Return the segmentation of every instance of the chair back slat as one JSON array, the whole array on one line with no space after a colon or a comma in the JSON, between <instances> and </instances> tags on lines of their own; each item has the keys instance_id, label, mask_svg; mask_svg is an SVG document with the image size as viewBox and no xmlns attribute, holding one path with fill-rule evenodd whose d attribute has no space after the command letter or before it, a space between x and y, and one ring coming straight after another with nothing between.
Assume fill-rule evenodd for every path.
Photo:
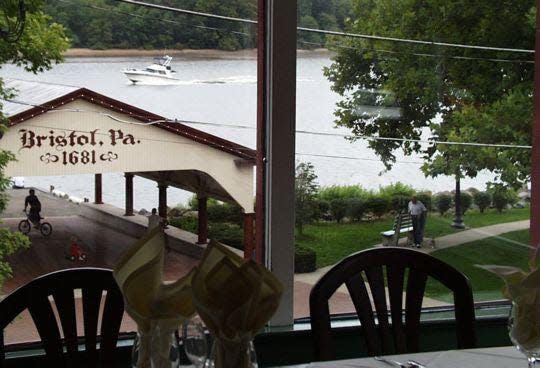
<instances>
[{"instance_id":1,"label":"chair back slat","mask_svg":"<svg viewBox=\"0 0 540 368\"><path fill-rule=\"evenodd\" d=\"M386 299L385 285L383 272L383 268L379 266L380 267L371 267L366 269L365 272L369 283L375 309L377 313L378 328L382 347L382 351L394 352L394 346L392 334L388 318L388 310Z\"/></svg>"},{"instance_id":2,"label":"chair back slat","mask_svg":"<svg viewBox=\"0 0 540 368\"><path fill-rule=\"evenodd\" d=\"M101 334L102 336L100 346L102 352L101 357L103 367L109 367L114 365L114 351L116 347L120 328L124 311L123 297L119 289L110 289L107 293L103 310L103 314L101 326Z\"/></svg>"},{"instance_id":3,"label":"chair back slat","mask_svg":"<svg viewBox=\"0 0 540 368\"><path fill-rule=\"evenodd\" d=\"M82 291L83 313L85 315L84 322L85 346L88 361L94 364L97 363L97 331L99 315L99 311L103 290L97 289L83 288Z\"/></svg>"},{"instance_id":4,"label":"chair back slat","mask_svg":"<svg viewBox=\"0 0 540 368\"><path fill-rule=\"evenodd\" d=\"M379 338L374 318L373 310L370 303L365 303L365 300L369 300L369 294L368 294L364 279L360 273L346 280L345 283L356 310L358 316L365 336L365 341L368 351L378 354L379 346ZM328 305L328 300L324 302Z\"/></svg>"},{"instance_id":5,"label":"chair back slat","mask_svg":"<svg viewBox=\"0 0 540 368\"><path fill-rule=\"evenodd\" d=\"M394 339L395 351L398 355L407 351L405 330L403 322L403 293L404 289L405 267L390 265L387 268L387 279L389 295L393 335Z\"/></svg>"},{"instance_id":6,"label":"chair back slat","mask_svg":"<svg viewBox=\"0 0 540 368\"><path fill-rule=\"evenodd\" d=\"M414 352L419 350L420 317L425 288L428 276L436 279L454 293L457 345L461 348L475 348L474 306L470 284L467 278L453 267L427 254L414 250L395 247L384 247L358 252L346 258L330 269L313 287L310 294L310 308L312 331L315 338L315 354L317 360L329 360L335 358L335 351L331 339L328 301L342 284L346 285L356 310L366 342L369 355ZM372 305L364 283L363 272L371 290L378 320L376 325ZM389 303L386 302L386 297L383 268L386 268ZM405 299L405 315L403 315L403 296L404 288L406 292ZM391 316L391 325L388 316L389 312Z\"/></svg>"},{"instance_id":7,"label":"chair back slat","mask_svg":"<svg viewBox=\"0 0 540 368\"><path fill-rule=\"evenodd\" d=\"M48 362L49 366L60 366L64 365L63 360L63 351L61 341L61 337L54 313L51 305L46 293L36 291L29 303L28 310L34 322L37 331L41 339L43 347L46 353L46 358Z\"/></svg>"},{"instance_id":8,"label":"chair back slat","mask_svg":"<svg viewBox=\"0 0 540 368\"><path fill-rule=\"evenodd\" d=\"M110 270L95 268L78 268L58 271L40 277L17 289L0 302L0 327L3 331L10 322L26 309L30 312L46 353L47 366L58 368L81 367L110 367L114 365L107 363L114 360L114 353L124 309L123 298ZM74 289L82 289L83 324L86 352L85 361L81 362L75 355L78 351L76 305L74 297ZM102 297L104 290L107 294L102 317L99 355L97 349L97 338L99 314ZM49 299L50 295L54 301L64 336L61 340L60 330ZM5 348L2 340L0 340L0 367L4 366L5 355L1 355ZM63 354L64 345L67 353Z\"/></svg>"},{"instance_id":9,"label":"chair back slat","mask_svg":"<svg viewBox=\"0 0 540 368\"><path fill-rule=\"evenodd\" d=\"M67 360L74 360L78 350L77 331L76 311L74 293L73 289L69 288L62 288L52 293L59 316L61 316L61 325L64 337L64 341L69 359Z\"/></svg>"},{"instance_id":10,"label":"chair back slat","mask_svg":"<svg viewBox=\"0 0 540 368\"><path fill-rule=\"evenodd\" d=\"M407 352L419 352L419 347L420 318L421 314L422 302L427 278L427 274L414 268L409 271L407 284L405 318L407 345Z\"/></svg>"}]
</instances>

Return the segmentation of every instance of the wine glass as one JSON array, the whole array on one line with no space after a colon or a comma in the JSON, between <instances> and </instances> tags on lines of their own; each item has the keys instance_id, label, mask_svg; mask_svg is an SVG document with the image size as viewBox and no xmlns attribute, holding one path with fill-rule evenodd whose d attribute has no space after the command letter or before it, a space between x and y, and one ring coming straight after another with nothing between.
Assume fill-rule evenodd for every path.
<instances>
[{"instance_id":1,"label":"wine glass","mask_svg":"<svg viewBox=\"0 0 540 368\"><path fill-rule=\"evenodd\" d=\"M520 304L513 302L510 311L508 323L509 337L514 346L526 356L528 361L528 367L533 368L536 366L536 362L540 357L540 341L536 338L531 338L531 333L537 321L530 321L537 313L535 309L539 308L538 304L524 302Z\"/></svg>"},{"instance_id":2,"label":"wine glass","mask_svg":"<svg viewBox=\"0 0 540 368\"><path fill-rule=\"evenodd\" d=\"M195 368L203 368L208 357L208 344L204 330L204 326L202 322L197 316L184 322L182 326L182 341L186 355Z\"/></svg>"}]
</instances>

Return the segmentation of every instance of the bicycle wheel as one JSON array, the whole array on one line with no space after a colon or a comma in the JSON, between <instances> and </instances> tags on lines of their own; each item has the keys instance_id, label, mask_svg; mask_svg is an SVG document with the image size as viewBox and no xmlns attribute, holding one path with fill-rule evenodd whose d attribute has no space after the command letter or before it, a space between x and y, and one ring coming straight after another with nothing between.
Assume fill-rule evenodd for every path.
<instances>
[{"instance_id":1,"label":"bicycle wheel","mask_svg":"<svg viewBox=\"0 0 540 368\"><path fill-rule=\"evenodd\" d=\"M29 221L27 220L21 220L18 226L19 231L25 235L29 233L31 229L31 225Z\"/></svg>"},{"instance_id":2,"label":"bicycle wheel","mask_svg":"<svg viewBox=\"0 0 540 368\"><path fill-rule=\"evenodd\" d=\"M44 222L40 224L40 231L42 235L46 237L50 235L52 232L52 228L51 224L47 222Z\"/></svg>"}]
</instances>

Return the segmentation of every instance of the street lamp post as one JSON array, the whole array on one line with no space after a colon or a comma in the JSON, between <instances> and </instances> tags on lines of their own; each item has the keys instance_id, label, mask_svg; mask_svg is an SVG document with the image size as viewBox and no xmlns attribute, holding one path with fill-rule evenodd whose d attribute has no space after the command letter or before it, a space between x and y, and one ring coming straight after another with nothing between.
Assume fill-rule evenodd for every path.
<instances>
[{"instance_id":1,"label":"street lamp post","mask_svg":"<svg viewBox=\"0 0 540 368\"><path fill-rule=\"evenodd\" d=\"M460 188L460 181L459 168L458 171L456 175L455 198L454 203L455 201L455 216L452 223L452 227L461 229L465 228L462 217L461 195Z\"/></svg>"}]
</instances>

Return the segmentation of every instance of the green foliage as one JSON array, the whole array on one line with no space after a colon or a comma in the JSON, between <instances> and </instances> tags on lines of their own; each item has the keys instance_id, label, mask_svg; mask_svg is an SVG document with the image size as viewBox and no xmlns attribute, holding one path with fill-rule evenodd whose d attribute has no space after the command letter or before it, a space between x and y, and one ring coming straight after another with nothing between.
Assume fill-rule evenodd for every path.
<instances>
[{"instance_id":1,"label":"green foliage","mask_svg":"<svg viewBox=\"0 0 540 368\"><path fill-rule=\"evenodd\" d=\"M460 200L462 214L465 214L468 209L472 206L473 201L473 197L469 194L465 192L461 192L460 195Z\"/></svg>"},{"instance_id":2,"label":"green foliage","mask_svg":"<svg viewBox=\"0 0 540 368\"><path fill-rule=\"evenodd\" d=\"M434 199L434 204L437 209L437 210L442 217L450 208L452 203L452 198L451 196L447 194L442 193L434 196L433 201Z\"/></svg>"},{"instance_id":3,"label":"green foliage","mask_svg":"<svg viewBox=\"0 0 540 368\"><path fill-rule=\"evenodd\" d=\"M303 273L312 272L316 270L316 253L312 250L295 244L294 273Z\"/></svg>"},{"instance_id":4,"label":"green foliage","mask_svg":"<svg viewBox=\"0 0 540 368\"><path fill-rule=\"evenodd\" d=\"M399 195L395 195L393 196L392 196L390 201L391 205L391 207L394 211L399 212L401 211L406 212L408 208L408 203L410 199L410 197L409 196Z\"/></svg>"},{"instance_id":5,"label":"green foliage","mask_svg":"<svg viewBox=\"0 0 540 368\"><path fill-rule=\"evenodd\" d=\"M418 192L420 193L416 193L417 200L423 203L427 210L430 211L432 210L432 196L431 192Z\"/></svg>"},{"instance_id":6,"label":"green foliage","mask_svg":"<svg viewBox=\"0 0 540 368\"><path fill-rule=\"evenodd\" d=\"M390 204L389 200L386 197L373 195L366 201L366 209L379 219L389 210Z\"/></svg>"},{"instance_id":7,"label":"green foliage","mask_svg":"<svg viewBox=\"0 0 540 368\"><path fill-rule=\"evenodd\" d=\"M348 217L354 221L359 222L361 221L364 214L366 210L366 206L365 201L359 198L350 198L346 200L347 204L347 213Z\"/></svg>"},{"instance_id":8,"label":"green foliage","mask_svg":"<svg viewBox=\"0 0 540 368\"><path fill-rule=\"evenodd\" d=\"M223 223L215 223L209 225L209 238L233 247L238 249L243 250L243 229L239 226L235 224Z\"/></svg>"},{"instance_id":9,"label":"green foliage","mask_svg":"<svg viewBox=\"0 0 540 368\"><path fill-rule=\"evenodd\" d=\"M222 203L212 201L207 205L208 217L209 222L216 222L231 223L239 225L243 224L243 210L240 206L236 204Z\"/></svg>"},{"instance_id":10,"label":"green foliage","mask_svg":"<svg viewBox=\"0 0 540 368\"><path fill-rule=\"evenodd\" d=\"M329 186L320 188L317 195L319 199L330 201L339 198L343 199L350 198L366 198L370 194L367 190L363 188L359 185L333 185Z\"/></svg>"},{"instance_id":11,"label":"green foliage","mask_svg":"<svg viewBox=\"0 0 540 368\"><path fill-rule=\"evenodd\" d=\"M326 200L316 199L315 200L315 211L313 216L313 220L316 220L325 219L328 217L330 210L330 202Z\"/></svg>"},{"instance_id":12,"label":"green foliage","mask_svg":"<svg viewBox=\"0 0 540 368\"><path fill-rule=\"evenodd\" d=\"M69 45L62 26L51 22L51 18L44 14L41 10L43 2L38 0L25 0L26 18L25 27L19 39L14 42L9 42L0 36L0 66L9 63L18 65L28 71L36 73L50 68L52 64L62 61L62 53ZM27 248L31 245L29 239L20 233L11 231L0 227L0 290L5 280L12 276L12 270L5 258L21 249ZM8 199L5 192L9 184L9 180L4 174L5 166L15 157L10 152L0 149L0 213L6 208ZM8 2L4 2L0 7L0 28L7 26L4 21L9 18L12 23L17 15L16 7L10 7ZM5 89L2 79L0 77L0 98L8 99L15 95L17 91L9 91ZM6 130L5 119L0 112L0 134Z\"/></svg>"},{"instance_id":13,"label":"green foliage","mask_svg":"<svg viewBox=\"0 0 540 368\"><path fill-rule=\"evenodd\" d=\"M471 57L498 58L501 54L490 52L479 54L477 50L457 49L427 44L411 44L355 38L347 38L339 41L333 64L324 70L334 91L341 95L335 114L337 126L348 128L356 136L375 136L395 138L400 140L371 140L369 145L389 169L396 160L395 152L401 148L406 155L417 152L425 157L424 173L431 176L445 175L474 177L480 170L486 169L495 173L500 181L518 185L530 176L530 154L527 150L447 145L422 145L417 141L430 130L431 138L441 141L503 143L531 145L530 124L532 113L532 92L534 64L506 63L467 59ZM346 31L361 34L374 34L407 39L428 40L471 45L494 45L534 49L535 33L535 5L533 1L512 0L495 3L491 0L465 1L411 0L353 0L353 15L346 25Z\"/></svg>"},{"instance_id":14,"label":"green foliage","mask_svg":"<svg viewBox=\"0 0 540 368\"><path fill-rule=\"evenodd\" d=\"M314 166L310 163L301 163L296 166L295 181L295 225L301 235L302 233L303 225L310 222L314 217L317 211L316 194L319 185L316 183L317 177L314 171Z\"/></svg>"},{"instance_id":15,"label":"green foliage","mask_svg":"<svg viewBox=\"0 0 540 368\"><path fill-rule=\"evenodd\" d=\"M256 47L256 26L223 20L185 15L123 3L117 3L104 0L73 0L69 2L49 2L46 7L46 12L52 16L54 20L66 26L75 46L94 49L113 48L168 49L177 48L237 50ZM325 27L326 29L343 30L345 18L350 16L351 0L325 0L322 6L323 0L299 2L298 9L299 24L309 28ZM178 7L184 9L246 19L257 19L257 2L253 0L234 0L226 1L204 0L185 0L180 3L174 3L164 0L155 0L155 4ZM325 42L325 35L304 32L299 35L299 45L306 48L319 47Z\"/></svg>"},{"instance_id":16,"label":"green foliage","mask_svg":"<svg viewBox=\"0 0 540 368\"><path fill-rule=\"evenodd\" d=\"M498 212L501 213L505 208L506 210L509 204L509 198L506 191L503 188L496 190L493 191L492 196L492 201L493 205Z\"/></svg>"},{"instance_id":17,"label":"green foliage","mask_svg":"<svg viewBox=\"0 0 540 368\"><path fill-rule=\"evenodd\" d=\"M379 189L379 195L385 197L390 200L394 197L399 196L407 197L407 201L414 194L415 190L411 186L404 184L400 182L396 182L386 186L381 186Z\"/></svg>"},{"instance_id":18,"label":"green foliage","mask_svg":"<svg viewBox=\"0 0 540 368\"><path fill-rule=\"evenodd\" d=\"M473 195L474 203L479 209L481 213L485 213L484 212L487 207L488 209L491 204L492 200L490 193L486 192L478 192Z\"/></svg>"},{"instance_id":19,"label":"green foliage","mask_svg":"<svg viewBox=\"0 0 540 368\"><path fill-rule=\"evenodd\" d=\"M337 198L330 201L330 212L333 218L339 223L343 220L347 213L347 200L342 198Z\"/></svg>"}]
</instances>

